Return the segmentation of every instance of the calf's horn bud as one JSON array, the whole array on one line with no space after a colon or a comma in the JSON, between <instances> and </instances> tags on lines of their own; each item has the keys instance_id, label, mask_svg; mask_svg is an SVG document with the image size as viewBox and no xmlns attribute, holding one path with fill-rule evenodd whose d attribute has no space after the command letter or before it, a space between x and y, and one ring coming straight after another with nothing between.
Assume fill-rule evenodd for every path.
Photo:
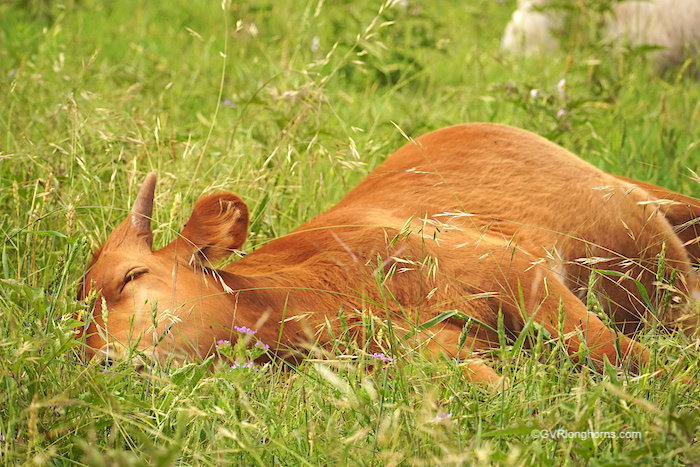
<instances>
[{"instance_id":1,"label":"calf's horn bud","mask_svg":"<svg viewBox=\"0 0 700 467\"><path fill-rule=\"evenodd\" d=\"M153 208L153 204L156 181L156 174L152 172L147 174L145 179L134 202L131 212L131 219L132 227L138 231L150 231L151 220Z\"/></svg>"}]
</instances>

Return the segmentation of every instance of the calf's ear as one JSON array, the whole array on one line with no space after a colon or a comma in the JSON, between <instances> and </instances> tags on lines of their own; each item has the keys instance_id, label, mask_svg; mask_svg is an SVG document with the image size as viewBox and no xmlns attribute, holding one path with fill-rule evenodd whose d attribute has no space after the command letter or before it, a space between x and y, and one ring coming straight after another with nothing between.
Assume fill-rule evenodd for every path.
<instances>
[{"instance_id":1,"label":"calf's ear","mask_svg":"<svg viewBox=\"0 0 700 467\"><path fill-rule=\"evenodd\" d=\"M231 193L220 193L201 198L195 205L191 215L178 238L163 249L176 249L178 255L189 262L213 263L229 255L242 246L246 239L249 220L249 213L246 204L237 196Z\"/></svg>"},{"instance_id":2,"label":"calf's ear","mask_svg":"<svg viewBox=\"0 0 700 467\"><path fill-rule=\"evenodd\" d=\"M146 177L141 187L128 216L110 235L99 251L120 251L133 253L138 252L143 253L151 251L153 240L153 234L151 228L151 220L156 182L156 175L150 172ZM96 255L91 264L95 262L97 255Z\"/></svg>"}]
</instances>

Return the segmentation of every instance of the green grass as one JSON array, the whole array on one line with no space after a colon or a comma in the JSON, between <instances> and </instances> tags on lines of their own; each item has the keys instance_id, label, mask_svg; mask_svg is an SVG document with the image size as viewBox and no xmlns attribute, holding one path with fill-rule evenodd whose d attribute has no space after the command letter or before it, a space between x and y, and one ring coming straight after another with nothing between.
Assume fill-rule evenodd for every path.
<instances>
[{"instance_id":1,"label":"green grass","mask_svg":"<svg viewBox=\"0 0 700 467\"><path fill-rule=\"evenodd\" d=\"M146 171L159 174L155 211L157 246L172 240L185 221L195 200L204 193L226 189L241 195L252 211L249 251L328 208L404 141L400 131L412 136L460 122L490 121L520 126L548 137L609 172L647 180L700 198L700 185L689 169L698 170L700 154L700 85L680 69L658 78L641 54L604 45L587 29L573 29L563 52L522 62L499 52L499 38L516 2L492 0L417 2L386 8L374 1L279 1L229 2L185 1L13 0L0 4L0 430L0 463L8 465L675 465L698 463L699 390L674 376L699 376L697 343L656 330L640 338L671 371L669 377L629 376L610 369L601 375L566 358L559 345L532 329L530 352L504 345L495 352L497 369L511 379L511 387L495 395L465 382L455 361L429 361L406 350L387 364L339 355L335 348L293 369L276 362L258 370L242 369L206 373L203 365L156 369L151 379L135 373L125 364L104 370L80 361L80 342L73 339L76 287L91 253L123 218ZM531 432L558 429L574 432L641 432L642 439L536 439ZM566 78L566 99L556 89L561 78Z\"/></svg>"}]
</instances>

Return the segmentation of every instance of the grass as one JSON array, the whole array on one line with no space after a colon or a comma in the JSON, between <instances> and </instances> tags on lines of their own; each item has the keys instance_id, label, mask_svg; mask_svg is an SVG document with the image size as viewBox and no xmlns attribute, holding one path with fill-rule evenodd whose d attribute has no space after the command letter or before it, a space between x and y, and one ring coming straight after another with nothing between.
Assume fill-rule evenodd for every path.
<instances>
[{"instance_id":1,"label":"grass","mask_svg":"<svg viewBox=\"0 0 700 467\"><path fill-rule=\"evenodd\" d=\"M207 373L203 364L157 369L150 378L134 373L128 364L106 370L80 361L72 316L82 308L74 293L90 254L123 218L146 171L159 174L155 211L157 246L176 236L198 196L216 190L233 190L248 203L252 214L248 250L286 232L329 207L385 157L405 142L400 132L413 136L458 122L489 121L511 124L543 134L607 171L656 183L700 198L700 184L689 169L697 171L700 158L700 86L681 69L659 78L639 51L615 49L597 39L595 30L573 28L564 51L529 60L516 60L499 52L499 37L516 2L485 0L399 3L391 7L370 1L307 1L197 2L11 0L0 4L0 334L0 464L18 465L696 465L700 456L697 443L700 391L673 376L699 376L697 342L653 330L641 338L671 369L670 377L629 376L610 369L600 374L567 359L558 344L532 328L530 352L505 344L495 352L499 371L511 378L511 388L493 395L465 382L455 361L430 361L405 349L390 362L338 354L341 344L293 369L280 364ZM532 435L559 429L574 432L640 432L642 439L548 439ZM556 87L565 78L565 97Z\"/></svg>"}]
</instances>

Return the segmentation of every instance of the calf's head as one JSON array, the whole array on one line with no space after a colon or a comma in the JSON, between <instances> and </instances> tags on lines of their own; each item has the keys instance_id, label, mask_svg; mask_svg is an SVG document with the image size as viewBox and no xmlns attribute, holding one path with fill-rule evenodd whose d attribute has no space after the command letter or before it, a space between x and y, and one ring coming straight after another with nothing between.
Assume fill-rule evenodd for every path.
<instances>
[{"instance_id":1,"label":"calf's head","mask_svg":"<svg viewBox=\"0 0 700 467\"><path fill-rule=\"evenodd\" d=\"M156 358L168 355L207 355L216 339L229 338L232 329L231 316L221 312L230 308L228 290L217 272L204 267L206 263L219 260L241 247L247 236L248 211L244 201L229 192L207 196L197 202L187 223L177 238L161 249L152 250L153 236L151 222L156 176L151 173L146 177L127 219L119 225L95 254L81 283L78 296L95 304L86 319L84 328L87 357L110 358L126 355L126 349L133 348L152 353Z\"/></svg>"}]
</instances>

